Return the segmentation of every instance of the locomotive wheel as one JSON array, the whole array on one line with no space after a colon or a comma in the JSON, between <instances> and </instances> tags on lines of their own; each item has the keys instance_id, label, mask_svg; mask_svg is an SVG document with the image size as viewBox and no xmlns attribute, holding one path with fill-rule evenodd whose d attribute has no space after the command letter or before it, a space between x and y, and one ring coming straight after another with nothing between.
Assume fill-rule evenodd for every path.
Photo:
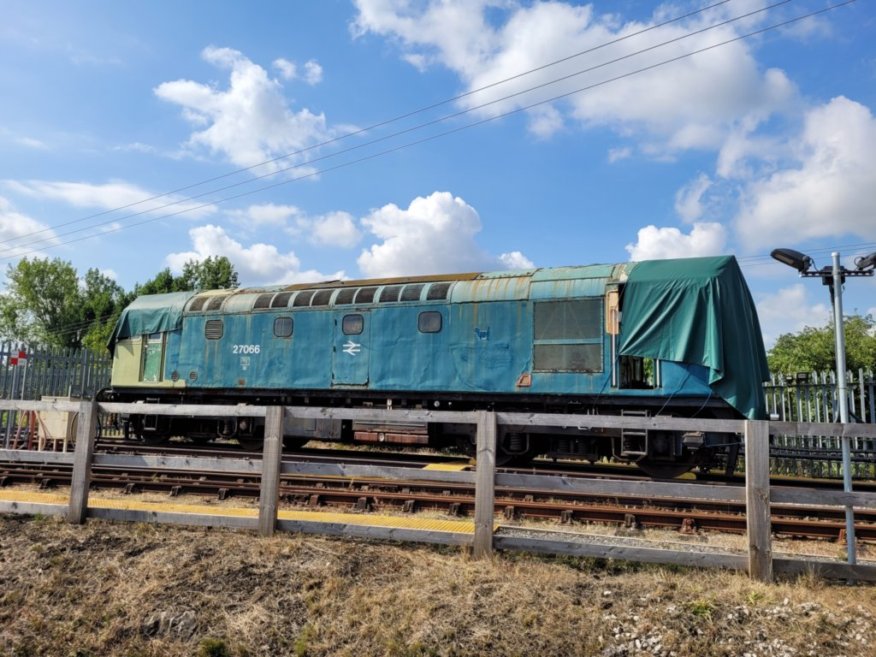
<instances>
[{"instance_id":1,"label":"locomotive wheel","mask_svg":"<svg viewBox=\"0 0 876 657\"><path fill-rule=\"evenodd\" d=\"M670 479L675 478L691 470L696 464L695 460L692 456L681 460L666 461L653 459L646 456L639 460L635 464L641 471L650 477L657 479Z\"/></svg>"},{"instance_id":2,"label":"locomotive wheel","mask_svg":"<svg viewBox=\"0 0 876 657\"><path fill-rule=\"evenodd\" d=\"M310 440L307 438L292 436L283 436L283 447L284 451L298 451Z\"/></svg>"},{"instance_id":3,"label":"locomotive wheel","mask_svg":"<svg viewBox=\"0 0 876 657\"><path fill-rule=\"evenodd\" d=\"M150 446L159 446L167 444L169 442L170 438L169 434L149 432L142 432L139 436L145 445Z\"/></svg>"},{"instance_id":4,"label":"locomotive wheel","mask_svg":"<svg viewBox=\"0 0 876 657\"><path fill-rule=\"evenodd\" d=\"M253 435L245 436L238 435L236 438L241 448L246 451L257 452L262 452L264 443L263 437L263 433L259 432L255 432Z\"/></svg>"}]
</instances>

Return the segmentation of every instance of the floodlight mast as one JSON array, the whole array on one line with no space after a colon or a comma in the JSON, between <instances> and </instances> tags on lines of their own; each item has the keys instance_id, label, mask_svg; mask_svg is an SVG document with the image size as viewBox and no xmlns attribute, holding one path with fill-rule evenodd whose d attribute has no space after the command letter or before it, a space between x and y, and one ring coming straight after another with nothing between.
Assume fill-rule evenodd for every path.
<instances>
[{"instance_id":1,"label":"floodlight mast","mask_svg":"<svg viewBox=\"0 0 876 657\"><path fill-rule=\"evenodd\" d=\"M840 253L832 252L832 266L815 270L813 258L793 249L779 248L770 252L773 258L797 270L801 277L819 277L830 290L834 319L834 327L836 350L836 364L837 394L841 424L849 423L846 372L846 357L842 302L842 288L846 277L872 276L876 267L876 252L855 259L856 270L850 270L840 265ZM853 508L848 504L845 509L848 563L852 565L856 564L856 545ZM852 493L850 445L850 437L842 436L842 453L844 492Z\"/></svg>"}]
</instances>

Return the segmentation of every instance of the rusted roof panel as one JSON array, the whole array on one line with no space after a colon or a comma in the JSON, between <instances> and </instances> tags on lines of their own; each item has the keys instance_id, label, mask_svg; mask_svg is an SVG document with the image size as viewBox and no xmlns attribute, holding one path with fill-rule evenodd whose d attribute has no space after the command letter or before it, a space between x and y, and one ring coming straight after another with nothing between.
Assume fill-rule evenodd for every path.
<instances>
[{"instance_id":1,"label":"rusted roof panel","mask_svg":"<svg viewBox=\"0 0 876 657\"><path fill-rule=\"evenodd\" d=\"M529 298L531 276L527 274L522 275L518 272L517 276L499 277L486 277L471 281L455 283L451 295L451 303L458 303L509 300L521 300Z\"/></svg>"},{"instance_id":2,"label":"rusted roof panel","mask_svg":"<svg viewBox=\"0 0 876 657\"><path fill-rule=\"evenodd\" d=\"M606 279L611 277L614 269L616 265L590 265L586 266L575 266L539 269L532 276L534 282L579 279Z\"/></svg>"}]
</instances>

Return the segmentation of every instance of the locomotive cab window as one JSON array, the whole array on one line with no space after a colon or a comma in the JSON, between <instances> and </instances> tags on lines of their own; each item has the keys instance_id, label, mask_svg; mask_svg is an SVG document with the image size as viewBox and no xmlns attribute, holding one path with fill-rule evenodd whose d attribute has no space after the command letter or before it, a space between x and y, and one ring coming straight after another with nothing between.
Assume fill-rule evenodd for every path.
<instances>
[{"instance_id":1,"label":"locomotive cab window","mask_svg":"<svg viewBox=\"0 0 876 657\"><path fill-rule=\"evenodd\" d=\"M534 306L533 369L540 372L569 372L590 373L603 371L603 297L595 297L575 300L535 302Z\"/></svg>"},{"instance_id":2,"label":"locomotive cab window","mask_svg":"<svg viewBox=\"0 0 876 657\"><path fill-rule=\"evenodd\" d=\"M362 333L364 329L364 317L360 314L350 314L344 316L342 322L342 330L344 335L358 335Z\"/></svg>"},{"instance_id":3,"label":"locomotive cab window","mask_svg":"<svg viewBox=\"0 0 876 657\"><path fill-rule=\"evenodd\" d=\"M147 336L143 336L142 351L141 370L140 381L147 382L158 382L162 380L162 375L164 352L164 333L154 333Z\"/></svg>"},{"instance_id":4,"label":"locomotive cab window","mask_svg":"<svg viewBox=\"0 0 876 657\"><path fill-rule=\"evenodd\" d=\"M293 330L293 319L290 317L277 317L274 321L273 330L274 336L280 338L288 338L292 336Z\"/></svg>"},{"instance_id":5,"label":"locomotive cab window","mask_svg":"<svg viewBox=\"0 0 876 657\"><path fill-rule=\"evenodd\" d=\"M422 333L437 333L441 331L442 327L442 316L440 312L432 311L420 312L418 318L418 330Z\"/></svg>"},{"instance_id":6,"label":"locomotive cab window","mask_svg":"<svg viewBox=\"0 0 876 657\"><path fill-rule=\"evenodd\" d=\"M662 387L660 361L655 359L632 356L620 356L619 360L620 380L620 387L630 389L652 389Z\"/></svg>"},{"instance_id":7,"label":"locomotive cab window","mask_svg":"<svg viewBox=\"0 0 876 657\"><path fill-rule=\"evenodd\" d=\"M607 291L605 307L606 317L605 331L610 337L611 354L610 358L612 370L611 375L612 386L624 389L652 389L662 387L662 373L661 362L657 359L618 354L618 339L622 317L623 297L624 285L619 285L617 289Z\"/></svg>"}]
</instances>

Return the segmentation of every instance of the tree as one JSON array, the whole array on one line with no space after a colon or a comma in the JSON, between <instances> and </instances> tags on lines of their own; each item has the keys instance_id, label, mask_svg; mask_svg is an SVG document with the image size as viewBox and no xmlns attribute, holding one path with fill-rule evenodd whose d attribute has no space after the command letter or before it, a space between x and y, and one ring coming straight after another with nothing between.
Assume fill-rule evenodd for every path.
<instances>
[{"instance_id":1,"label":"tree","mask_svg":"<svg viewBox=\"0 0 876 657\"><path fill-rule=\"evenodd\" d=\"M131 301L138 296L145 295L168 293L178 291L178 279L174 276L169 268L165 268L159 272L156 276L142 284L136 284L134 290L131 295Z\"/></svg>"},{"instance_id":2,"label":"tree","mask_svg":"<svg viewBox=\"0 0 876 657\"><path fill-rule=\"evenodd\" d=\"M3 336L14 340L29 341L64 347L77 346L84 328L81 324L81 299L77 274L71 263L59 259L49 260L36 259L30 260L25 258L7 269L7 292L0 297L0 332Z\"/></svg>"},{"instance_id":3,"label":"tree","mask_svg":"<svg viewBox=\"0 0 876 657\"><path fill-rule=\"evenodd\" d=\"M129 300L123 289L114 280L95 269L89 269L84 279L81 291L82 302L81 306L82 324L88 327L81 341L84 347L97 351L104 349L114 326L122 310Z\"/></svg>"},{"instance_id":4,"label":"tree","mask_svg":"<svg viewBox=\"0 0 876 657\"><path fill-rule=\"evenodd\" d=\"M209 256L204 260L200 261L192 260L186 262L180 279L185 287L181 288L188 290L231 289L239 288L238 275L229 259L223 255L215 258Z\"/></svg>"},{"instance_id":5,"label":"tree","mask_svg":"<svg viewBox=\"0 0 876 657\"><path fill-rule=\"evenodd\" d=\"M185 262L181 276L175 276L167 267L129 294L113 280L96 269L89 269L81 281L71 263L57 259L24 259L7 269L7 291L0 296L0 336L6 339L65 347L85 347L99 351L103 349L122 310L139 295L219 288L234 289L239 286L237 273L227 257L221 256Z\"/></svg>"},{"instance_id":6,"label":"tree","mask_svg":"<svg viewBox=\"0 0 876 657\"><path fill-rule=\"evenodd\" d=\"M771 371L784 373L835 370L835 341L833 323L820 328L808 327L795 334L782 334L767 355ZM866 370L876 368L876 323L871 316L851 316L844 319L846 346L847 369L856 370L862 368Z\"/></svg>"},{"instance_id":7,"label":"tree","mask_svg":"<svg viewBox=\"0 0 876 657\"><path fill-rule=\"evenodd\" d=\"M182 275L174 276L170 269L166 268L145 283L135 287L133 297L142 295L211 289L235 289L239 286L238 275L229 259L224 256L218 256L214 258L211 256L202 261L190 260L184 264Z\"/></svg>"}]
</instances>

